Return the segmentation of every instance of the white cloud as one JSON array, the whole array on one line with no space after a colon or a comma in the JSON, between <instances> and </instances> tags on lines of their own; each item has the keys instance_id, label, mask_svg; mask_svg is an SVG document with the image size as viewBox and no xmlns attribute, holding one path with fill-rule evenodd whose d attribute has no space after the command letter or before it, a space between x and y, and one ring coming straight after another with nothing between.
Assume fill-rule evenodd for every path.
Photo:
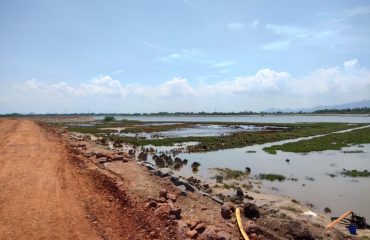
<instances>
[{"instance_id":1,"label":"white cloud","mask_svg":"<svg viewBox=\"0 0 370 240\"><path fill-rule=\"evenodd\" d=\"M221 62L217 62L211 65L211 68L225 68L230 67L236 64L234 63L236 62L230 61L219 61Z\"/></svg>"},{"instance_id":2,"label":"white cloud","mask_svg":"<svg viewBox=\"0 0 370 240\"><path fill-rule=\"evenodd\" d=\"M211 99L225 99L231 104L235 104L242 99L254 101L270 102L269 107L273 106L274 99L284 98L287 106L292 106L302 99L309 99L320 104L336 101L355 101L361 99L368 99L370 90L370 69L363 67L359 67L358 59L353 59L343 63L343 66L317 69L303 77L297 78L284 71L277 71L267 68L262 69L253 74L241 76L226 80L215 81L213 76L212 84L204 81L192 85L186 78L176 77L156 85L138 84L125 84L109 76L101 76L97 77L77 86L73 86L65 82L59 82L50 84L33 79L23 83L24 92L18 92L18 96L35 98L52 100L61 99L60 101L79 101L84 98L89 102L97 102L110 100L114 102L121 98L123 103L130 102L137 105L137 101L150 106L158 107L158 104L164 104L172 107L171 109L181 108L190 106L175 105L181 100L184 105L199 101L205 101L209 104L213 104ZM219 66L228 65L226 61ZM2 97L9 99L8 94ZM165 105L160 108L165 109Z\"/></svg>"},{"instance_id":3,"label":"white cloud","mask_svg":"<svg viewBox=\"0 0 370 240\"><path fill-rule=\"evenodd\" d=\"M236 32L243 30L245 26L244 23L238 22L231 22L227 24L227 28L231 31Z\"/></svg>"},{"instance_id":4,"label":"white cloud","mask_svg":"<svg viewBox=\"0 0 370 240\"><path fill-rule=\"evenodd\" d=\"M289 41L276 41L278 42L269 43L261 46L263 47L260 47L264 50L274 51L276 52L281 51L286 49L290 46L291 42Z\"/></svg>"},{"instance_id":5,"label":"white cloud","mask_svg":"<svg viewBox=\"0 0 370 240\"><path fill-rule=\"evenodd\" d=\"M354 59L344 62L344 64L343 64L346 70L347 69L351 69L359 65L359 63L357 59Z\"/></svg>"},{"instance_id":6,"label":"white cloud","mask_svg":"<svg viewBox=\"0 0 370 240\"><path fill-rule=\"evenodd\" d=\"M260 93L264 92L265 93L277 91L281 89L284 84L284 81L288 81L290 77L289 73L283 72L277 72L270 69L263 69L258 71L255 75L247 76L241 76L237 77L233 80L223 81L213 84L204 84L199 90L204 94L210 95L223 94L227 94L250 93Z\"/></svg>"}]
</instances>

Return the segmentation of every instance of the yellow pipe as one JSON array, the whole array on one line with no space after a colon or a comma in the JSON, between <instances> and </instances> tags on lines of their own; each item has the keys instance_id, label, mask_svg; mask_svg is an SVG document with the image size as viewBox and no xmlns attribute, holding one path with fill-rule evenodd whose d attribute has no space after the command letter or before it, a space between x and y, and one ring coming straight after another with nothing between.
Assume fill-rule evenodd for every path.
<instances>
[{"instance_id":1,"label":"yellow pipe","mask_svg":"<svg viewBox=\"0 0 370 240\"><path fill-rule=\"evenodd\" d=\"M249 240L249 238L245 231L243 226L242 224L240 212L240 208L238 208L240 207L236 208L236 216L239 229L241 233L244 238L244 240Z\"/></svg>"},{"instance_id":2,"label":"yellow pipe","mask_svg":"<svg viewBox=\"0 0 370 240\"><path fill-rule=\"evenodd\" d=\"M345 213L332 222L326 226L326 229L328 229L332 228L338 223L352 213L352 211L349 211Z\"/></svg>"}]
</instances>

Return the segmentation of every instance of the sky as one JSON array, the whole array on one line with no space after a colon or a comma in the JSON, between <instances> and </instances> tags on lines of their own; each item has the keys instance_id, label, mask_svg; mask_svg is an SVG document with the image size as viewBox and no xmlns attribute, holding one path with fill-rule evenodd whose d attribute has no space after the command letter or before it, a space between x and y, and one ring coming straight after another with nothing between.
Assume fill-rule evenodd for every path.
<instances>
[{"instance_id":1,"label":"sky","mask_svg":"<svg viewBox=\"0 0 370 240\"><path fill-rule=\"evenodd\" d=\"M339 104L370 99L370 0L301 0L254 0L127 0L123 1L113 0L100 1L96 0L0 0L0 113L31 113L115 112L120 113L174 111L259 111L271 108L297 108Z\"/></svg>"}]
</instances>

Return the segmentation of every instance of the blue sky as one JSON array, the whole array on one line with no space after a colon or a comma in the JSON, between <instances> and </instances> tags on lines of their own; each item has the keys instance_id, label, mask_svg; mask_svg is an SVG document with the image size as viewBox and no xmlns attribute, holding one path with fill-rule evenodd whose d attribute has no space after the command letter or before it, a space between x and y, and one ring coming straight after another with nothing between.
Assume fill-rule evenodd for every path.
<instances>
[{"instance_id":1,"label":"blue sky","mask_svg":"<svg viewBox=\"0 0 370 240\"><path fill-rule=\"evenodd\" d=\"M343 0L335 1L289 1L165 0L151 1L147 0L115 1L36 1L0 0L0 113L17 112L80 112L146 112L169 111L225 111L261 110L271 107L290 108L337 104L370 98L370 1Z\"/></svg>"}]
</instances>

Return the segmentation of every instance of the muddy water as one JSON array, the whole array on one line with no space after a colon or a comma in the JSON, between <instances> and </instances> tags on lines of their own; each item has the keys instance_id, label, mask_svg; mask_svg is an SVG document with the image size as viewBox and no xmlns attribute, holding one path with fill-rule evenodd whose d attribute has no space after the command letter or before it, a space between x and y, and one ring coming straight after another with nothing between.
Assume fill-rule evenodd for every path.
<instances>
[{"instance_id":1,"label":"muddy water","mask_svg":"<svg viewBox=\"0 0 370 240\"><path fill-rule=\"evenodd\" d=\"M262 192L285 195L292 197L304 203L310 203L314 204L313 209L322 213L325 207L329 207L332 211L331 216L338 215L348 210L352 210L363 215L370 221L370 178L355 178L345 177L339 174L344 169L370 170L370 144L344 148L339 151L331 151L314 152L306 154L292 153L278 151L274 156L261 150L265 147L277 143L272 143L242 148L203 153L184 153L179 155L180 158L189 160L188 165L178 170L180 175L186 176L190 176L194 175L209 181L216 181L212 178L216 172L210 170L215 167L237 169L242 170L246 167L250 167L252 171L251 175L256 176L260 173L272 173L281 174L289 178L297 178L299 181L292 181L288 180L281 182L276 182L262 181ZM190 166L193 161L199 161L201 165L198 173L193 173ZM361 153L345 153L342 151L350 151L355 150L364 151ZM337 177L331 177L327 174L335 174ZM257 151L254 153L247 153L247 151ZM167 150L163 146L160 150ZM309 176L315 180L308 180ZM278 143L287 142L288 141L282 141ZM289 158L289 162L285 161Z\"/></svg>"}]
</instances>

